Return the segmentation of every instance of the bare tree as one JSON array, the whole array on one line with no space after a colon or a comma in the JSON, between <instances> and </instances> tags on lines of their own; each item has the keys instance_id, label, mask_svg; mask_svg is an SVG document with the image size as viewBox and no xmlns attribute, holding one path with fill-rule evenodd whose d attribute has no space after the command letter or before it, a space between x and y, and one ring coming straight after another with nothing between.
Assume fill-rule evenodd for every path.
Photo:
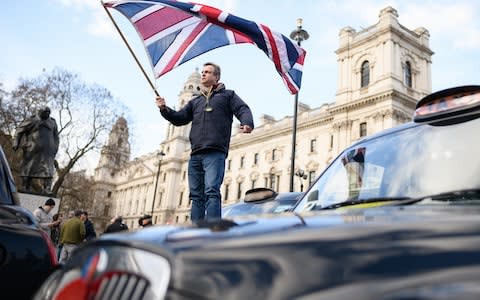
<instances>
[{"instance_id":1,"label":"bare tree","mask_svg":"<svg viewBox=\"0 0 480 300\"><path fill-rule=\"evenodd\" d=\"M61 210L64 215L68 215L68 212L76 209L80 209L89 211L93 211L93 202L94 192L93 188L94 184L92 178L87 175L84 170L83 171L71 172L65 176L64 182L62 186L59 191L62 196L62 200L60 206Z\"/></svg>"},{"instance_id":2,"label":"bare tree","mask_svg":"<svg viewBox=\"0 0 480 300\"><path fill-rule=\"evenodd\" d=\"M0 110L0 130L6 135L13 136L16 129L20 123L37 112L40 107L47 106L52 110L51 115L57 122L60 139L60 146L57 154L55 167L57 172L57 176L52 188L54 195L58 192L66 177L79 162L92 152L100 149L107 137L109 131L118 117L125 114L126 108L119 101L115 100L107 89L95 84L87 84L80 79L78 75L62 69L57 68L50 72L44 72L37 77L30 79L21 79L19 84L10 94L8 98L0 96L2 100Z\"/></svg>"}]
</instances>

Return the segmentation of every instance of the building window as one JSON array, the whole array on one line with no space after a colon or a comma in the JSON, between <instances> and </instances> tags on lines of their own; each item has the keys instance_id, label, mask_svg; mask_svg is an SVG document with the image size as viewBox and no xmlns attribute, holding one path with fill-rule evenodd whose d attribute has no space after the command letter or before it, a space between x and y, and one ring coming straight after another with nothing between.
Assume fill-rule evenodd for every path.
<instances>
[{"instance_id":1,"label":"building window","mask_svg":"<svg viewBox=\"0 0 480 300\"><path fill-rule=\"evenodd\" d=\"M309 186L312 184L316 177L316 172L314 171L309 171L309 176L308 178Z\"/></svg>"},{"instance_id":2,"label":"building window","mask_svg":"<svg viewBox=\"0 0 480 300\"><path fill-rule=\"evenodd\" d=\"M231 160L230 158L227 162L227 170L231 170Z\"/></svg>"},{"instance_id":3,"label":"building window","mask_svg":"<svg viewBox=\"0 0 480 300\"><path fill-rule=\"evenodd\" d=\"M276 157L277 155L277 149L273 149L272 152L272 161L274 161L278 158Z\"/></svg>"},{"instance_id":4,"label":"building window","mask_svg":"<svg viewBox=\"0 0 480 300\"><path fill-rule=\"evenodd\" d=\"M103 213L103 216L108 216L110 211L110 207L109 205L105 205Z\"/></svg>"},{"instance_id":5,"label":"building window","mask_svg":"<svg viewBox=\"0 0 480 300\"><path fill-rule=\"evenodd\" d=\"M412 77L411 66L410 62L407 61L405 64L404 73L404 80L406 85L411 88L412 86Z\"/></svg>"},{"instance_id":6,"label":"building window","mask_svg":"<svg viewBox=\"0 0 480 300\"><path fill-rule=\"evenodd\" d=\"M229 196L229 184L225 184L225 191L224 195L225 193L224 202L226 202L228 200Z\"/></svg>"},{"instance_id":7,"label":"building window","mask_svg":"<svg viewBox=\"0 0 480 300\"><path fill-rule=\"evenodd\" d=\"M240 159L240 168L243 168L244 166L245 157L243 156L241 156Z\"/></svg>"},{"instance_id":8,"label":"building window","mask_svg":"<svg viewBox=\"0 0 480 300\"><path fill-rule=\"evenodd\" d=\"M108 191L107 196L107 198L110 198L112 194L112 192L110 191Z\"/></svg>"},{"instance_id":9,"label":"building window","mask_svg":"<svg viewBox=\"0 0 480 300\"><path fill-rule=\"evenodd\" d=\"M182 206L183 198L183 192L180 192L179 202L178 206L181 207Z\"/></svg>"},{"instance_id":10,"label":"building window","mask_svg":"<svg viewBox=\"0 0 480 300\"><path fill-rule=\"evenodd\" d=\"M242 195L242 182L238 182L237 198L237 199L241 199Z\"/></svg>"},{"instance_id":11,"label":"building window","mask_svg":"<svg viewBox=\"0 0 480 300\"><path fill-rule=\"evenodd\" d=\"M316 152L316 141L317 143L316 139L312 139L310 142L310 151L311 153Z\"/></svg>"},{"instance_id":12,"label":"building window","mask_svg":"<svg viewBox=\"0 0 480 300\"><path fill-rule=\"evenodd\" d=\"M254 165L257 165L259 160L259 155L260 154L256 153L254 155Z\"/></svg>"},{"instance_id":13,"label":"building window","mask_svg":"<svg viewBox=\"0 0 480 300\"><path fill-rule=\"evenodd\" d=\"M362 88L368 86L369 84L370 75L369 68L369 63L368 61L364 61L361 66L361 86Z\"/></svg>"},{"instance_id":14,"label":"building window","mask_svg":"<svg viewBox=\"0 0 480 300\"><path fill-rule=\"evenodd\" d=\"M255 188L256 182L255 178L254 180L253 178L251 181L251 189Z\"/></svg>"},{"instance_id":15,"label":"building window","mask_svg":"<svg viewBox=\"0 0 480 300\"><path fill-rule=\"evenodd\" d=\"M268 177L264 177L264 187L267 187L268 185Z\"/></svg>"},{"instance_id":16,"label":"building window","mask_svg":"<svg viewBox=\"0 0 480 300\"><path fill-rule=\"evenodd\" d=\"M183 171L182 176L182 180L185 180L186 176L186 171Z\"/></svg>"},{"instance_id":17,"label":"building window","mask_svg":"<svg viewBox=\"0 0 480 300\"><path fill-rule=\"evenodd\" d=\"M163 176L163 182L167 181L166 180L166 173L164 173Z\"/></svg>"},{"instance_id":18,"label":"building window","mask_svg":"<svg viewBox=\"0 0 480 300\"><path fill-rule=\"evenodd\" d=\"M333 148L334 140L334 136L332 135L334 134L330 135L330 148Z\"/></svg>"},{"instance_id":19,"label":"building window","mask_svg":"<svg viewBox=\"0 0 480 300\"><path fill-rule=\"evenodd\" d=\"M276 190L276 178L275 174L270 174L270 188Z\"/></svg>"},{"instance_id":20,"label":"building window","mask_svg":"<svg viewBox=\"0 0 480 300\"><path fill-rule=\"evenodd\" d=\"M156 208L160 207L162 200L163 194L164 193L160 192L158 194L158 201L156 206L158 207Z\"/></svg>"},{"instance_id":21,"label":"building window","mask_svg":"<svg viewBox=\"0 0 480 300\"><path fill-rule=\"evenodd\" d=\"M365 122L361 122L363 123L360 123L359 131L360 137L363 137L367 135L367 123Z\"/></svg>"}]
</instances>

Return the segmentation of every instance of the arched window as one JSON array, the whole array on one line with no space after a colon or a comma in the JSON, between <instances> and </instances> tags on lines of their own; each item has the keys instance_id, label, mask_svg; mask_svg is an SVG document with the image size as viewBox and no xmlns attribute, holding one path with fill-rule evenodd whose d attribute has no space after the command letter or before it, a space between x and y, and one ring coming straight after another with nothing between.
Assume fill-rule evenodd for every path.
<instances>
[{"instance_id":1,"label":"arched window","mask_svg":"<svg viewBox=\"0 0 480 300\"><path fill-rule=\"evenodd\" d=\"M369 68L369 63L368 61L364 61L362 64L361 69L361 86L362 88L368 86L369 84L370 75Z\"/></svg>"},{"instance_id":2,"label":"arched window","mask_svg":"<svg viewBox=\"0 0 480 300\"><path fill-rule=\"evenodd\" d=\"M405 64L404 73L404 82L408 87L412 87L412 77L411 66L410 62L407 61Z\"/></svg>"}]
</instances>

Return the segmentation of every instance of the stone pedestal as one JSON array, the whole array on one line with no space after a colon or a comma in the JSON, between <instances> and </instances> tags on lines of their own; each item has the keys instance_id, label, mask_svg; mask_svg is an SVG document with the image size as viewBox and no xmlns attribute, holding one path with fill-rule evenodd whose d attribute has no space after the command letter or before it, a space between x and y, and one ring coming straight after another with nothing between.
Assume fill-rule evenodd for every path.
<instances>
[{"instance_id":1,"label":"stone pedestal","mask_svg":"<svg viewBox=\"0 0 480 300\"><path fill-rule=\"evenodd\" d=\"M58 210L60 206L60 200L61 199L42 195L31 194L25 193L18 193L19 198L21 206L27 209L33 213L34 210L40 206L44 204L47 199L52 198L55 202L55 206L51 212L50 211L51 216L58 212Z\"/></svg>"}]
</instances>

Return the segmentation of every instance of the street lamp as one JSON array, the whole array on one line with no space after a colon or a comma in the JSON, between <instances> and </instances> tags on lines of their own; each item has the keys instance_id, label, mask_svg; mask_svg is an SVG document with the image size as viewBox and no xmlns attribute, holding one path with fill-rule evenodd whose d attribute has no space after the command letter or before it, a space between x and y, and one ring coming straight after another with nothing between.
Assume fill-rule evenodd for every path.
<instances>
[{"instance_id":1,"label":"street lamp","mask_svg":"<svg viewBox=\"0 0 480 300\"><path fill-rule=\"evenodd\" d=\"M290 192L293 192L294 181L295 163L296 141L297 120L298 100L298 91L295 95L294 107L293 122L292 146L291 156L290 187ZM298 46L301 46L301 42L309 38L309 33L302 28L302 24L303 20L301 18L297 18L297 28L290 34L290 38L296 41Z\"/></svg>"},{"instance_id":2,"label":"street lamp","mask_svg":"<svg viewBox=\"0 0 480 300\"><path fill-rule=\"evenodd\" d=\"M151 213L152 218L153 220L153 215L155 202L157 191L158 179L160 174L161 164L163 157L163 156L167 155L161 150L157 153L159 157L159 158L157 171L155 180L154 193L152 202Z\"/></svg>"},{"instance_id":3,"label":"street lamp","mask_svg":"<svg viewBox=\"0 0 480 300\"><path fill-rule=\"evenodd\" d=\"M299 169L296 173L295 171L295 175L299 177L300 179L301 189L300 187L300 192L303 192L303 186L304 188L303 181L304 180L306 180L308 178L304 171L305 170Z\"/></svg>"}]
</instances>

